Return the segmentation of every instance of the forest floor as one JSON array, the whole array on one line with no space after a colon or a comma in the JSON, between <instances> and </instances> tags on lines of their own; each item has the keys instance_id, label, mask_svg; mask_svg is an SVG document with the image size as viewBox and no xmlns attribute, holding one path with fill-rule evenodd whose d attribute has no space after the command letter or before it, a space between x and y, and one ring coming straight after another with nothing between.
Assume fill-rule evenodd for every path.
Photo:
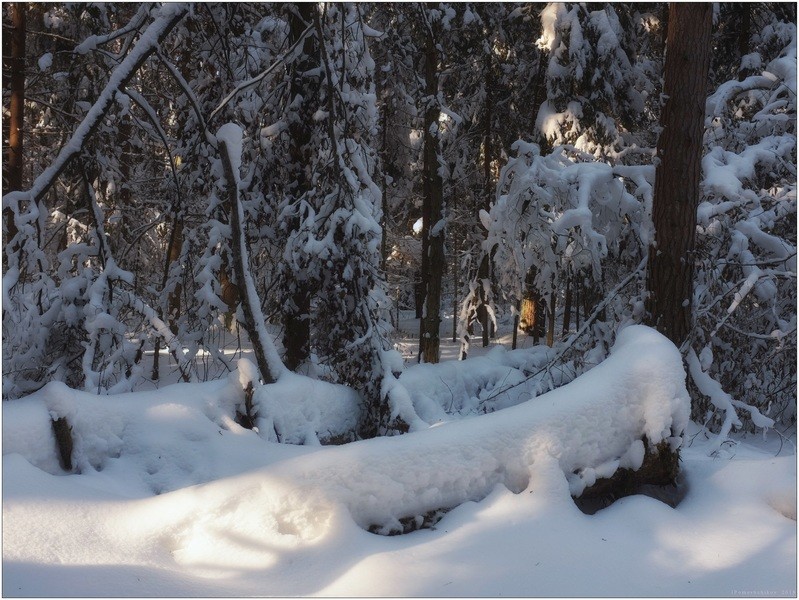
<instances>
[{"instance_id":1,"label":"forest floor","mask_svg":"<svg viewBox=\"0 0 799 600\"><path fill-rule=\"evenodd\" d=\"M689 596L790 597L796 595L796 434L739 436L714 451L714 437L690 422L682 452L683 500L674 508L649 496L628 496L589 516L573 503L562 471L543 459L527 478L483 481L484 493L455 505L430 527L393 537L368 532L369 519L389 505L414 502L407 494L448 497L446 488L499 471L491 456L479 453L498 439L496 447L515 443L536 409L532 402L395 438L382 438L335 447L276 444L235 426L224 427L214 411L230 390L228 381L168 385L120 398L96 398L53 385L37 396L3 405L3 596L426 596L430 597ZM76 423L92 423L76 440L81 474L61 476L54 449L41 442L49 433L48 407L67 406ZM619 368L610 366L597 378L567 385L558 402L602 392L596 382L626 387ZM395 343L410 365L415 354L415 320L404 314ZM457 355L449 321L442 324L442 357L448 361ZM590 419L563 430L573 441L589 435ZM491 356L492 349L472 346L472 357ZM495 345L510 344L510 335L500 335ZM456 475L443 484L442 472Z\"/></svg>"}]
</instances>

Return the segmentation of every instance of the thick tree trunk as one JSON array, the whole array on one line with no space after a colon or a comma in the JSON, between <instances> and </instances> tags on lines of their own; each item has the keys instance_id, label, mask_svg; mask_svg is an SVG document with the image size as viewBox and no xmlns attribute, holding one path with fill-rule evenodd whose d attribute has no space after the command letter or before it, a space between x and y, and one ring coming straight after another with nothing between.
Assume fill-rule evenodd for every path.
<instances>
[{"instance_id":1,"label":"thick tree trunk","mask_svg":"<svg viewBox=\"0 0 799 600\"><path fill-rule=\"evenodd\" d=\"M712 5L697 3L672 3L670 7L664 82L665 103L660 120L662 131L658 140L656 176L653 205L653 219L656 232L654 245L649 250L647 287L648 291L647 307L649 322L679 347L687 338L691 327L696 219L699 198L705 100L711 48Z\"/></svg>"},{"instance_id":2,"label":"thick tree trunk","mask_svg":"<svg viewBox=\"0 0 799 600\"><path fill-rule=\"evenodd\" d=\"M444 264L444 228L443 183L439 171L439 143L438 136L430 130L436 128L440 113L440 109L436 100L438 89L438 55L434 33L430 31L427 36L425 54L426 109L424 123L424 149L422 253L422 282L425 292L425 313L420 322L420 344L419 349L420 359L427 363L438 363L440 356L440 343L439 334L442 284Z\"/></svg>"},{"instance_id":3,"label":"thick tree trunk","mask_svg":"<svg viewBox=\"0 0 799 600\"><path fill-rule=\"evenodd\" d=\"M296 199L314 190L312 184L307 180L305 168L310 159L308 154L312 133L314 111L312 104L319 96L318 83L312 86L313 80L306 73L319 66L317 42L314 36L307 36L303 42L302 53L293 69L290 91L291 99L302 98L301 104L297 109L297 116L289 124L290 143L289 152L295 185L292 191ZM284 360L287 368L294 371L307 361L310 355L311 321L310 317L312 292L306 279L295 278L292 283L293 287L290 305L286 306L283 315L284 328L283 343L285 351ZM315 5L302 2L288 11L290 27L291 43L297 43L308 25L313 22ZM296 230L301 225L298 216L289 225L289 230Z\"/></svg>"}]
</instances>

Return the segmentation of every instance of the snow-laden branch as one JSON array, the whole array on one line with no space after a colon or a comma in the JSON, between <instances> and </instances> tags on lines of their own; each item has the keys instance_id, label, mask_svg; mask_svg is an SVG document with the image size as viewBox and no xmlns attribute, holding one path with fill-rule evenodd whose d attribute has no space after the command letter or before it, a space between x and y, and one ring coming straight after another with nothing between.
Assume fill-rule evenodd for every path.
<instances>
[{"instance_id":1,"label":"snow-laden branch","mask_svg":"<svg viewBox=\"0 0 799 600\"><path fill-rule=\"evenodd\" d=\"M141 36L137 44L113 72L101 94L51 165L37 177L29 190L11 192L3 196L3 208L10 207L15 208L23 201L40 201L67 166L81 151L86 142L98 128L110 109L121 89L127 85L147 59L155 52L160 44L184 16L189 6L182 4L165 4L160 7L157 16Z\"/></svg>"},{"instance_id":2,"label":"snow-laden branch","mask_svg":"<svg viewBox=\"0 0 799 600\"><path fill-rule=\"evenodd\" d=\"M139 29L143 26L152 8L152 3L144 3L139 8L134 16L127 25L110 33L102 35L91 35L73 49L76 54L85 54L101 45L103 45Z\"/></svg>"},{"instance_id":3,"label":"snow-laden branch","mask_svg":"<svg viewBox=\"0 0 799 600\"><path fill-rule=\"evenodd\" d=\"M207 142L214 147L216 142L212 135L208 130L206 121L201 110L199 101L191 87L178 69L162 52L158 51L157 56L170 73L175 81L181 88L192 106L193 110Z\"/></svg>"},{"instance_id":4,"label":"snow-laden branch","mask_svg":"<svg viewBox=\"0 0 799 600\"><path fill-rule=\"evenodd\" d=\"M298 39L284 52L278 57L273 64L260 74L240 84L226 96L212 112L208 119L210 121L234 98L240 93L258 84L263 80L278 67L291 57L295 50L303 43L305 39L313 29L313 25L309 25L302 33Z\"/></svg>"},{"instance_id":5,"label":"snow-laden branch","mask_svg":"<svg viewBox=\"0 0 799 600\"><path fill-rule=\"evenodd\" d=\"M267 330L257 291L250 271L246 236L244 232L244 216L239 197L239 188L240 180L239 171L241 159L243 133L240 127L232 123L228 123L220 128L216 135L224 172L230 217L232 243L233 265L241 296L241 306L245 320L244 324L251 341L263 382L267 384L274 382L287 370L281 359Z\"/></svg>"},{"instance_id":6,"label":"snow-laden branch","mask_svg":"<svg viewBox=\"0 0 799 600\"><path fill-rule=\"evenodd\" d=\"M736 412L735 407L748 411L753 422L756 426L763 428L769 428L774 426L774 421L760 413L756 408L734 399L722 388L720 383L714 379L703 370L700 361L693 348L689 348L686 359L691 377L701 393L710 398L711 403L718 409L724 411L724 419L719 433L714 443L711 447L711 452L716 450L729 438L729 434L733 426L739 428L742 424Z\"/></svg>"},{"instance_id":7,"label":"snow-laden branch","mask_svg":"<svg viewBox=\"0 0 799 600\"><path fill-rule=\"evenodd\" d=\"M196 382L196 377L192 368L192 361L185 358L188 353L164 321L158 317L156 310L151 307L138 296L128 290L118 290L116 294L120 301L143 316L147 321L152 330L163 339L176 362L184 382Z\"/></svg>"}]
</instances>

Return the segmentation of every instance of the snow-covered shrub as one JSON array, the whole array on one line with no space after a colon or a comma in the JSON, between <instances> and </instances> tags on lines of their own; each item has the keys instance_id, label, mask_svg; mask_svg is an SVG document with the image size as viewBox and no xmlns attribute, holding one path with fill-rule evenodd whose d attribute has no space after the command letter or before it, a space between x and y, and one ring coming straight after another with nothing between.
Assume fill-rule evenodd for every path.
<instances>
[{"instance_id":1,"label":"snow-covered shrub","mask_svg":"<svg viewBox=\"0 0 799 600\"><path fill-rule=\"evenodd\" d=\"M699 368L721 386L715 395L700 389L711 400L694 403L694 418L703 423L713 418L729 430L728 420L736 420L722 400L727 396L739 410L738 415L746 429L771 425L771 420L787 425L796 421L796 262L796 24L773 22L759 32L758 52L745 57L747 64L766 65L759 73L724 83L708 98L705 142L707 149L703 162L703 198L698 210L697 273L694 301L696 320L692 344L698 355L692 373Z\"/></svg>"},{"instance_id":2,"label":"snow-covered shrub","mask_svg":"<svg viewBox=\"0 0 799 600\"><path fill-rule=\"evenodd\" d=\"M630 273L639 272L652 234L650 216L654 170L651 166L615 166L601 162L570 147L556 147L550 155L542 155L536 144L519 141L513 146L518 155L509 160L500 175L497 199L490 212L481 215L489 232L483 252L494 252L495 273L506 303L515 307L523 296L526 279L532 268L535 272L534 285L543 298L561 295L569 280L580 283L585 294L592 291L596 299L589 307L594 312L599 301ZM577 375L585 365L595 364L604 357L612 342L615 325L641 316L640 284L627 289L622 297L610 297L602 304L603 318L594 325L594 334L584 341L592 353L578 357Z\"/></svg>"}]
</instances>

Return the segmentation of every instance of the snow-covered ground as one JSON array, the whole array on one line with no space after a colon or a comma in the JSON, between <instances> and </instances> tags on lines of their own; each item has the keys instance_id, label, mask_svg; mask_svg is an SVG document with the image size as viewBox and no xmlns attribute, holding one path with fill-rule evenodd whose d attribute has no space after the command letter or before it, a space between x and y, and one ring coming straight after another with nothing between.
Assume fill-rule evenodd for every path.
<instances>
[{"instance_id":1,"label":"snow-covered ground","mask_svg":"<svg viewBox=\"0 0 799 600\"><path fill-rule=\"evenodd\" d=\"M237 375L204 384L178 384L116 397L95 397L53 383L29 398L3 404L3 596L20 596L770 596L796 596L796 470L795 433L787 440L773 433L725 444L710 457L714 439L689 422L681 363L674 347L649 329L634 326L622 333L610 358L569 385L531 400L507 396L504 410L475 417L473 404L461 400L464 418L441 418L449 400L487 392L474 389L469 372L494 377L490 394L502 393L503 385L548 355L543 347L509 352L501 348L477 349L460 365L410 367L402 377L421 417L433 426L400 436L337 446L275 444L268 435L242 429L231 418L240 394ZM645 495L624 498L591 516L581 513L569 493L620 466L636 467L643 460L641 434L656 443L686 426L682 462L687 494L676 509ZM268 423L287 432L301 431L291 418L305 414L314 427L305 434L310 442L319 425L346 418L336 412L335 402L348 402L346 391L328 384L311 386L297 378L259 397L282 415ZM49 414L66 415L72 424L79 474L61 474L50 429ZM399 518L425 514L436 509L450 509L434 527L388 538L368 531L397 529Z\"/></svg>"}]
</instances>

